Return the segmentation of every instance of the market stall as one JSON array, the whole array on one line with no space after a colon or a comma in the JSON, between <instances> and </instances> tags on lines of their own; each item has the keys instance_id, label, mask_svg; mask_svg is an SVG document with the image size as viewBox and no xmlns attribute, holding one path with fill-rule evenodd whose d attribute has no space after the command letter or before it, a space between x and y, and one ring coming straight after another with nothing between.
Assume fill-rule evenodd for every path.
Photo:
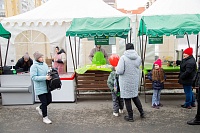
<instances>
[{"instance_id":1,"label":"market stall","mask_svg":"<svg viewBox=\"0 0 200 133\"><path fill-rule=\"evenodd\" d=\"M74 69L76 72L77 80L77 87L76 89L77 95L80 90L109 90L107 86L107 81L106 83L110 70L111 72L111 69L108 64L99 65L95 64L91 65L91 64L81 67L79 67L79 55L78 53L78 57L73 55L72 46L70 37L72 36L79 37L79 39L91 37L95 38L96 37L103 37L101 36L110 37L120 37L126 39L128 36L130 29L130 19L127 17L114 17L110 18L78 18L73 19L71 26L66 32L66 36L69 36L71 51ZM76 47L76 43L73 45ZM96 45L102 45L97 43ZM76 52L76 48L75 49L75 54ZM79 53L80 48L78 52ZM79 46L80 47L80 43Z\"/></svg>"},{"instance_id":2,"label":"market stall","mask_svg":"<svg viewBox=\"0 0 200 133\"><path fill-rule=\"evenodd\" d=\"M176 0L177 1L171 0L158 0L148 9L144 12L142 13L142 17L140 23L139 31L138 33L140 41L141 39L141 44L142 70L146 70L144 69L146 68L145 63L145 55L146 51L147 41L149 37L160 37L173 35L174 36L179 36L177 35L183 36L187 38L188 46L189 47L190 47L189 38L188 40L188 35L196 35L197 40L196 45L196 58L197 60L199 45L200 20L199 22L200 15L200 10L199 12L200 5L200 1L198 0L192 0L188 1ZM143 71L142 76L142 84L145 88L145 76L146 72L144 71ZM169 72L173 73L174 68L171 67L173 66L169 66L164 70L169 70ZM177 75L177 72L174 72L174 75ZM173 82L171 82L172 84L171 85L173 86ZM145 38L145 43L144 40L144 36ZM177 81L178 77L176 77ZM178 67L177 70L178 72Z\"/></svg>"}]
</instances>

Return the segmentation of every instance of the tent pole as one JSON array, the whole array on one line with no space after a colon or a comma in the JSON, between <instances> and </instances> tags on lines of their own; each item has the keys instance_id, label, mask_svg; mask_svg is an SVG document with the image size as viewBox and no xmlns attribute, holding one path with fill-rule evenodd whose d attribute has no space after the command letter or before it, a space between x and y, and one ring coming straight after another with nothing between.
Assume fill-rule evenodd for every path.
<instances>
[{"instance_id":1,"label":"tent pole","mask_svg":"<svg viewBox=\"0 0 200 133\"><path fill-rule=\"evenodd\" d=\"M130 29L130 44L131 42L131 37L132 33L131 35L132 29L131 27Z\"/></svg>"},{"instance_id":2,"label":"tent pole","mask_svg":"<svg viewBox=\"0 0 200 133\"><path fill-rule=\"evenodd\" d=\"M65 48L66 52L65 50L66 54L66 58L65 62L66 60L66 64L65 69L66 67L66 73L68 71L67 68L67 43L65 38ZM51 58L52 60L52 55Z\"/></svg>"},{"instance_id":3,"label":"tent pole","mask_svg":"<svg viewBox=\"0 0 200 133\"><path fill-rule=\"evenodd\" d=\"M72 58L74 69L75 72L75 65L74 60L72 47L71 43L71 39L69 35L70 46Z\"/></svg>"},{"instance_id":4,"label":"tent pole","mask_svg":"<svg viewBox=\"0 0 200 133\"><path fill-rule=\"evenodd\" d=\"M196 51L196 61L197 63L198 53L199 46L198 46L199 34L197 34L197 38Z\"/></svg>"},{"instance_id":5,"label":"tent pole","mask_svg":"<svg viewBox=\"0 0 200 133\"><path fill-rule=\"evenodd\" d=\"M142 71L144 68L143 63L144 65L143 61L144 63L143 54L143 49L144 51L143 46L143 21L142 24L142 51L141 55L142 61Z\"/></svg>"},{"instance_id":6,"label":"tent pole","mask_svg":"<svg viewBox=\"0 0 200 133\"><path fill-rule=\"evenodd\" d=\"M80 38L79 36L79 40L78 51L78 66L79 64L80 52Z\"/></svg>"},{"instance_id":7,"label":"tent pole","mask_svg":"<svg viewBox=\"0 0 200 133\"><path fill-rule=\"evenodd\" d=\"M10 39L8 39L8 43L7 46L5 59L4 64L4 66L6 66L6 62L8 53L9 43L10 43Z\"/></svg>"},{"instance_id":8,"label":"tent pole","mask_svg":"<svg viewBox=\"0 0 200 133\"><path fill-rule=\"evenodd\" d=\"M140 56L142 52L141 49L142 51L141 46L141 39L139 35L139 43L140 47L139 45L140 51L139 49L140 52Z\"/></svg>"},{"instance_id":9,"label":"tent pole","mask_svg":"<svg viewBox=\"0 0 200 133\"><path fill-rule=\"evenodd\" d=\"M76 50L77 52L76 47L76 36L74 37L75 47L74 45L75 51L75 67L77 70L77 57Z\"/></svg>"},{"instance_id":10,"label":"tent pole","mask_svg":"<svg viewBox=\"0 0 200 133\"><path fill-rule=\"evenodd\" d=\"M0 46L0 67L2 67L2 59L1 48L1 44Z\"/></svg>"},{"instance_id":11,"label":"tent pole","mask_svg":"<svg viewBox=\"0 0 200 133\"><path fill-rule=\"evenodd\" d=\"M188 39L188 34L186 33L188 45L190 48L189 37Z\"/></svg>"},{"instance_id":12,"label":"tent pole","mask_svg":"<svg viewBox=\"0 0 200 133\"><path fill-rule=\"evenodd\" d=\"M149 36L146 35L145 45L144 50L144 58L143 65L144 67L145 57L146 51L147 41L147 37Z\"/></svg>"}]
</instances>

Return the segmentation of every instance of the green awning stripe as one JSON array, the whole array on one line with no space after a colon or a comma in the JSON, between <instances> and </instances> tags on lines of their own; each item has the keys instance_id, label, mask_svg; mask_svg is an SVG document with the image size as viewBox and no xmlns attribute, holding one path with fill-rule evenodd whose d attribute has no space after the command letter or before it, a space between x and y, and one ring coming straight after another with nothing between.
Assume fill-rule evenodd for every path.
<instances>
[{"instance_id":1,"label":"green awning stripe","mask_svg":"<svg viewBox=\"0 0 200 133\"><path fill-rule=\"evenodd\" d=\"M4 29L4 28L0 22L0 36L4 38L9 39L11 37L11 33Z\"/></svg>"},{"instance_id":2,"label":"green awning stripe","mask_svg":"<svg viewBox=\"0 0 200 133\"><path fill-rule=\"evenodd\" d=\"M101 36L106 35L104 36L116 37L120 37L125 38L127 37L130 30L130 19L127 17L114 17L112 18L77 18L73 19L71 26L66 33L66 36L77 36L81 38L88 37Z\"/></svg>"},{"instance_id":3,"label":"green awning stripe","mask_svg":"<svg viewBox=\"0 0 200 133\"><path fill-rule=\"evenodd\" d=\"M143 35L154 36L160 36L167 35L165 36L175 35L194 34L198 34L200 31L200 14L184 14L182 15L163 15L147 16L143 16L140 22L139 33L139 35Z\"/></svg>"}]
</instances>

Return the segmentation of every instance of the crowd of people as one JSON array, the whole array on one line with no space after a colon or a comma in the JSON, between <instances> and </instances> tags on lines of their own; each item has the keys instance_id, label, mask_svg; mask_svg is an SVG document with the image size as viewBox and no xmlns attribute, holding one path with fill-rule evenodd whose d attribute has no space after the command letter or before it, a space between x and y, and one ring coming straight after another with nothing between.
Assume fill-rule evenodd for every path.
<instances>
[{"instance_id":1,"label":"crowd of people","mask_svg":"<svg viewBox=\"0 0 200 133\"><path fill-rule=\"evenodd\" d=\"M129 115L124 116L124 120L132 122L134 121L133 116L133 112L131 102L131 98L140 113L140 118L145 118L145 114L140 101L138 97L139 75L141 62L141 58L134 49L133 44L129 43L126 46L126 50L122 56L121 56L117 65L113 67L112 71L109 76L107 82L108 86L112 92L113 110L113 116L119 116L119 113L123 113L124 103L125 101L126 109ZM192 107L196 107L194 95L191 87L200 86L200 60L198 70L196 73L197 68L195 59L192 54L193 54L193 48L188 48L183 51L183 58L180 64L180 68L179 81L178 81L183 87L185 94L186 100L185 98L185 103L181 106L182 108L191 109ZM152 80L152 87L153 91L152 100L152 108L158 109L164 105L160 101L161 90L164 88L164 83L167 79L163 68L162 67L162 61L158 58L153 64L152 70L148 73L148 77L151 82ZM200 103L199 105L200 97L200 91L198 91L197 100L197 113L194 119L187 122L187 124L192 125L200 125ZM119 82L117 87L120 91L119 96L116 90L115 83L118 79L118 83Z\"/></svg>"},{"instance_id":2,"label":"crowd of people","mask_svg":"<svg viewBox=\"0 0 200 133\"><path fill-rule=\"evenodd\" d=\"M139 111L141 118L145 118L145 113L143 109L142 105L138 96L138 89L140 81L140 72L141 58L134 49L134 45L131 43L127 43L125 52L122 56L118 58L117 64L113 65L112 71L108 77L107 84L111 91L112 96L113 108L113 115L118 116L124 112L124 103L128 114L123 118L127 121L132 122L134 121L132 105L132 100ZM34 60L31 59L27 53L21 58L20 58L16 64L16 67L21 68L25 71L30 71L30 76L33 81L35 93L38 97L41 102L40 106L36 107L36 109L43 118L43 122L47 124L52 123L47 114L47 107L52 101L52 97L51 92L48 92L47 89L46 80L50 80L52 78L47 75L48 71L48 66L44 61L44 57L42 53L36 52L33 54ZM183 51L183 58L180 64L179 82L183 87L185 95L185 101L183 105L181 105L182 108L191 109L192 107L196 107L194 94L191 88L200 86L200 62L199 60L198 70L195 59L193 56L193 48L188 48ZM152 98L152 108L158 109L164 105L160 101L161 92L164 87L164 83L167 79L163 68L162 67L162 62L159 58L153 63L152 70L148 72L148 77L152 84L153 93ZM59 47L55 47L55 55L53 60L55 69L56 67L59 73L64 73L65 71L64 63L66 62L66 53L62 48L60 51ZM197 100L197 113L194 119L187 122L187 124L192 125L200 125L200 104L198 104L200 100L200 91L198 91ZM107 62L108 60L108 56L104 49L97 45L90 53L89 57L92 61L94 57L96 52L102 52Z\"/></svg>"}]
</instances>

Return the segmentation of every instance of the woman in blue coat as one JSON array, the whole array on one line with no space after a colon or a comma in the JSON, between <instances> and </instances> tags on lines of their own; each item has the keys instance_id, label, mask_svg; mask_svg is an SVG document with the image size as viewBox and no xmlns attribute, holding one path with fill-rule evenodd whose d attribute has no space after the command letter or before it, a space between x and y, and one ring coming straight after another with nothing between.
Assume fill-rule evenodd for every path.
<instances>
[{"instance_id":1,"label":"woman in blue coat","mask_svg":"<svg viewBox=\"0 0 200 133\"><path fill-rule=\"evenodd\" d=\"M35 52L34 55L33 54L35 61L34 59L33 64L30 69L30 75L34 85L35 94L36 94L41 102L41 105L37 107L36 108L36 109L43 118L43 122L47 124L53 123L48 119L47 112L47 107L52 101L52 97L51 92L48 92L47 89L46 80L50 80L52 78L49 76L47 76L48 68L47 64L44 61L43 54L39 53L40 52Z\"/></svg>"}]
</instances>

